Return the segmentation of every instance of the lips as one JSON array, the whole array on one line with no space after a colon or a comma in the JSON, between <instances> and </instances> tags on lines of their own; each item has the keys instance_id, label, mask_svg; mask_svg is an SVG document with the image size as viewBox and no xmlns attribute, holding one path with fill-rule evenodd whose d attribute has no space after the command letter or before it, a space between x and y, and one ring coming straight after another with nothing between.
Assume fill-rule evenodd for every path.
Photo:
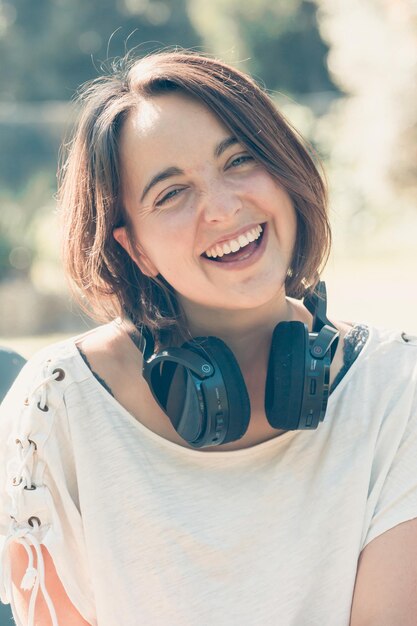
<instances>
[{"instance_id":1,"label":"lips","mask_svg":"<svg viewBox=\"0 0 417 626\"><path fill-rule=\"evenodd\" d=\"M236 270L243 269L256 262L262 255L265 249L268 237L267 223L262 224L263 229L260 237L255 241L248 244L234 253L226 254L220 257L212 258L208 257L203 254L201 257L205 262L223 269Z\"/></svg>"},{"instance_id":2,"label":"lips","mask_svg":"<svg viewBox=\"0 0 417 626\"><path fill-rule=\"evenodd\" d=\"M260 238L263 230L264 224L256 224L258 225L245 227L234 233L216 242L202 253L203 258L217 259L219 257L227 256L235 254L249 246Z\"/></svg>"}]
</instances>

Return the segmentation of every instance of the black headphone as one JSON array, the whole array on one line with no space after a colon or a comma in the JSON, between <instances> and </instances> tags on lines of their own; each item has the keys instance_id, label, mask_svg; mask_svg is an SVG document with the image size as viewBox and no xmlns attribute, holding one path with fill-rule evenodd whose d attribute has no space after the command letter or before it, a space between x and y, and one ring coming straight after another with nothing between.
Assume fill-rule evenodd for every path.
<instances>
[{"instance_id":1,"label":"black headphone","mask_svg":"<svg viewBox=\"0 0 417 626\"><path fill-rule=\"evenodd\" d=\"M229 443L242 437L246 431L250 420L250 401L241 370L232 352L224 342L215 336L196 337L179 347L169 347L154 354L154 342L150 330L141 325L140 331L128 333L143 355L143 374L156 401L169 418L179 435L193 447L198 448ZM330 367L337 347L339 332L326 317L326 291L324 282L320 282L313 293L304 299L304 304L313 316L313 329L310 334L306 324L296 321L278 323L273 332L267 372L265 395L265 410L268 421L273 428L285 430L315 429L324 418L328 400Z\"/></svg>"}]
</instances>

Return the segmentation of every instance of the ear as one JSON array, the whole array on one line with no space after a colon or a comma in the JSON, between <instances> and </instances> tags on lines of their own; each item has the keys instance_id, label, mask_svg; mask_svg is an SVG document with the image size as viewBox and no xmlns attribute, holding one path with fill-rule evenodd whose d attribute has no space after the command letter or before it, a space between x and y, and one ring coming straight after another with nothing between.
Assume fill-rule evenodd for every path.
<instances>
[{"instance_id":1,"label":"ear","mask_svg":"<svg viewBox=\"0 0 417 626\"><path fill-rule=\"evenodd\" d=\"M156 267L143 251L141 251L139 245L132 245L125 226L114 228L113 235L115 239L123 248L137 265L144 275L151 277L156 277L159 273Z\"/></svg>"}]
</instances>

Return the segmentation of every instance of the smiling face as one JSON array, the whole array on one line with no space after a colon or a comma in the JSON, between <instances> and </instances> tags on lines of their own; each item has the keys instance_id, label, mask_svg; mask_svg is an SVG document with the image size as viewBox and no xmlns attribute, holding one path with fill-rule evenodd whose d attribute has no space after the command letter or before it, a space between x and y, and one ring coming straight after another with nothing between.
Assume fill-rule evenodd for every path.
<instances>
[{"instance_id":1,"label":"smiling face","mask_svg":"<svg viewBox=\"0 0 417 626\"><path fill-rule=\"evenodd\" d=\"M136 244L132 250L124 227L115 229L114 235L146 275L153 276L162 275L175 291L188 317L199 309L243 310L264 305L283 295L283 287L296 237L296 215L289 196L262 166L258 164L215 115L198 101L175 92L140 101L136 110L131 111L123 126L120 141L121 182L123 202L130 219Z\"/></svg>"}]
</instances>

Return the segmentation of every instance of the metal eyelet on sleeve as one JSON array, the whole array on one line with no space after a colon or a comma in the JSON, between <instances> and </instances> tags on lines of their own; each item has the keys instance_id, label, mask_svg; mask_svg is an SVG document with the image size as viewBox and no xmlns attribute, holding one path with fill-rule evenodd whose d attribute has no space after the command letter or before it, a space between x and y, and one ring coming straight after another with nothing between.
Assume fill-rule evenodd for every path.
<instances>
[{"instance_id":1,"label":"metal eyelet on sleeve","mask_svg":"<svg viewBox=\"0 0 417 626\"><path fill-rule=\"evenodd\" d=\"M52 374L58 374L55 379L58 382L62 381L65 377L65 371L61 368L57 368L53 370Z\"/></svg>"},{"instance_id":2,"label":"metal eyelet on sleeve","mask_svg":"<svg viewBox=\"0 0 417 626\"><path fill-rule=\"evenodd\" d=\"M401 334L401 338L406 344L413 345L413 346L417 345L417 335L413 335L409 333L405 332L402 332Z\"/></svg>"},{"instance_id":3,"label":"metal eyelet on sleeve","mask_svg":"<svg viewBox=\"0 0 417 626\"><path fill-rule=\"evenodd\" d=\"M52 626L58 626L56 612L45 585L45 566L41 548L42 538L49 524L49 519L43 519L44 527L42 523L42 509L38 507L47 492L47 487L35 481L32 476L37 476L38 452L37 436L31 437L29 421L22 419L20 426L22 432L17 431L14 440L17 459L11 459L10 472L11 489L9 492L12 498L10 513L11 522L8 535L3 545L1 556L1 570L0 584L3 588L4 595L9 598L14 614L17 615L14 600L9 549L12 542L18 542L25 548L28 558L28 565L20 584L21 589L31 591L28 612L27 626L35 626L35 603L40 588L49 610ZM35 406L46 414L50 409L48 402L48 393L51 383L65 379L65 372L60 368L53 369L50 359L44 366L42 378L30 392L24 402L25 412L30 411L30 405ZM36 568L34 562L34 551L36 555ZM22 517L24 511L28 517ZM46 509L45 515L49 516ZM38 439L39 445L42 439ZM18 621L18 626L22 626Z\"/></svg>"},{"instance_id":4,"label":"metal eyelet on sleeve","mask_svg":"<svg viewBox=\"0 0 417 626\"><path fill-rule=\"evenodd\" d=\"M49 410L49 406L47 404L47 392L49 384L53 381L62 380L65 376L65 372L60 368L55 368L51 373L51 368L50 361L47 361L44 369L45 376L32 390L29 395L28 401L30 404L30 399L34 396L37 400L37 407L41 410L45 412Z\"/></svg>"},{"instance_id":5,"label":"metal eyelet on sleeve","mask_svg":"<svg viewBox=\"0 0 417 626\"><path fill-rule=\"evenodd\" d=\"M28 442L33 444L35 449L36 450L37 450L37 446L36 442L31 439L28 438L27 440ZM15 442L16 444L20 444L23 448L23 444L21 440L20 439L16 439Z\"/></svg>"}]
</instances>

